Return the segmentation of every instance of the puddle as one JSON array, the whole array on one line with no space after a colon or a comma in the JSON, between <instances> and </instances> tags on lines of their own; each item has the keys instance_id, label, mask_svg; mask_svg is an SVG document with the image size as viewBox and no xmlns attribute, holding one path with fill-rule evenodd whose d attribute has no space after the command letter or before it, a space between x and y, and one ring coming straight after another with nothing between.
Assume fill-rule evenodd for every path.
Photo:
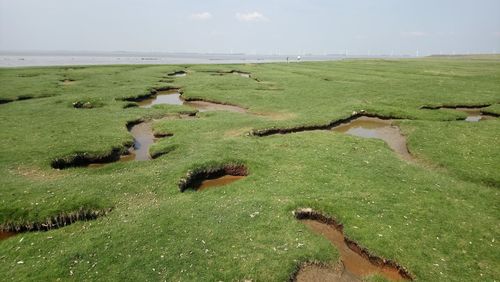
<instances>
[{"instance_id":1,"label":"puddle","mask_svg":"<svg viewBox=\"0 0 500 282\"><path fill-rule=\"evenodd\" d=\"M202 191L208 189L212 187L224 186L241 179L245 177L245 176L224 175L224 176L212 179L208 179L201 182L201 184L197 189L197 191Z\"/></svg>"},{"instance_id":2,"label":"puddle","mask_svg":"<svg viewBox=\"0 0 500 282\"><path fill-rule=\"evenodd\" d=\"M141 122L129 128L129 132L131 133L134 139L134 143L132 147L128 149L128 154L119 156L119 161L123 162L126 161L144 161L151 160L152 158L149 152L149 148L153 145L155 141L159 138L170 136L166 134L156 137L152 131L151 124L147 122ZM102 167L108 163L90 163L87 167Z\"/></svg>"},{"instance_id":3,"label":"puddle","mask_svg":"<svg viewBox=\"0 0 500 282\"><path fill-rule=\"evenodd\" d=\"M16 232L6 231L0 231L0 241L3 240L7 239L16 235L18 234Z\"/></svg>"},{"instance_id":4,"label":"puddle","mask_svg":"<svg viewBox=\"0 0 500 282\"><path fill-rule=\"evenodd\" d=\"M180 91L177 89L172 90L158 91L155 95L151 97L137 102L138 106L144 108L150 108L154 105L160 104L179 105L186 105L194 108L201 112L216 111L225 111L242 113L246 113L246 109L238 106L224 104L205 101L197 101L195 100L191 101L187 101L182 99Z\"/></svg>"},{"instance_id":5,"label":"puddle","mask_svg":"<svg viewBox=\"0 0 500 282\"><path fill-rule=\"evenodd\" d=\"M171 136L169 133L154 135L152 131L151 124L148 122L141 122L133 125L126 126L134 139L133 145L129 148L127 153L123 155L123 151L119 149L113 149L112 152L105 156L97 157L84 153L73 156L70 158L62 158L54 160L51 164L53 168L60 169L64 169L70 167L79 167L83 166L95 168L100 167L113 162L120 161L142 161L151 160L152 158L149 153L149 149L154 142L160 138ZM155 157L165 154L163 152L156 155Z\"/></svg>"},{"instance_id":6,"label":"puddle","mask_svg":"<svg viewBox=\"0 0 500 282\"><path fill-rule=\"evenodd\" d=\"M422 106L421 109L428 109L433 110L446 109L450 109L459 111L464 113L467 114L465 121L470 122L477 122L485 120L492 120L496 118L495 116L487 114L481 112L482 109L487 107L489 106L487 103L486 105L476 106Z\"/></svg>"},{"instance_id":7,"label":"puddle","mask_svg":"<svg viewBox=\"0 0 500 282\"><path fill-rule=\"evenodd\" d=\"M243 165L237 164L227 164L220 167L200 169L196 171L192 171L188 172L186 177L180 180L178 185L181 192L183 192L188 189L192 189L198 191L202 191L212 187L227 185L231 183L241 179L247 176L248 172L247 168Z\"/></svg>"},{"instance_id":8,"label":"puddle","mask_svg":"<svg viewBox=\"0 0 500 282\"><path fill-rule=\"evenodd\" d=\"M173 90L169 90L159 91L154 95L151 97L137 102L138 106L144 108L150 108L154 105L160 104L181 105L185 104L184 103L180 96L181 96L179 90L175 89Z\"/></svg>"},{"instance_id":9,"label":"puddle","mask_svg":"<svg viewBox=\"0 0 500 282\"><path fill-rule=\"evenodd\" d=\"M314 232L323 236L328 240L336 247L340 254L340 258L344 269L335 271L325 271L323 266L309 265L306 270L320 276L333 276L336 272L339 279L333 281L352 281L349 277L359 281L364 277L377 274L381 275L387 279L393 281L412 280L411 275L403 268L394 262L377 257L369 253L354 242L345 237L343 233L343 226L331 218L326 217L309 209L303 209L295 212L295 217ZM306 280L300 280L302 269L300 269L296 276L298 281L308 281ZM320 279L319 281L328 281Z\"/></svg>"},{"instance_id":10,"label":"puddle","mask_svg":"<svg viewBox=\"0 0 500 282\"><path fill-rule=\"evenodd\" d=\"M146 122L143 122L133 126L129 130L134 138L134 143L133 147L129 150L130 154L128 155L134 157L133 159L137 161L141 161L150 160L151 158L149 151L150 146L155 142L156 138L153 134L151 124Z\"/></svg>"},{"instance_id":11,"label":"puddle","mask_svg":"<svg viewBox=\"0 0 500 282\"><path fill-rule=\"evenodd\" d=\"M466 108L461 107L457 108L454 108L455 110L463 112L467 114L467 119L466 117L465 121L472 122L478 122L484 120L490 120L495 119L495 117L485 114L481 113L481 108Z\"/></svg>"},{"instance_id":12,"label":"puddle","mask_svg":"<svg viewBox=\"0 0 500 282\"><path fill-rule=\"evenodd\" d=\"M408 151L406 144L406 139L400 132L399 128L392 125L392 120L387 120L371 117L362 116L360 117L348 122L337 126L331 129L334 131L364 138L373 138L380 139L386 142L392 150L399 154L403 158L410 161L412 158Z\"/></svg>"},{"instance_id":13,"label":"puddle","mask_svg":"<svg viewBox=\"0 0 500 282\"><path fill-rule=\"evenodd\" d=\"M168 76L175 77L184 77L188 74L184 71L176 71L178 72L169 73Z\"/></svg>"}]
</instances>

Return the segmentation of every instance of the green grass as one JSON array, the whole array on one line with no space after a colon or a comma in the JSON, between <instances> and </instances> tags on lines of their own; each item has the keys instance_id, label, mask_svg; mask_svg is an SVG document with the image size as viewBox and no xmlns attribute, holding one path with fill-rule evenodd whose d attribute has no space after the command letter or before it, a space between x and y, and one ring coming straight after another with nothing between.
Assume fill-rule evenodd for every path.
<instances>
[{"instance_id":1,"label":"green grass","mask_svg":"<svg viewBox=\"0 0 500 282\"><path fill-rule=\"evenodd\" d=\"M16 100L19 96L33 99L0 104L0 223L42 222L48 217L82 208L113 209L107 216L93 221L79 222L57 230L24 233L0 242L0 280L151 280L228 281L250 279L257 281L284 281L300 262L316 260L332 264L338 260L338 254L328 242L310 231L293 217L292 211L301 207L310 207L336 218L345 225L345 233L375 254L395 260L407 268L419 281L490 281L500 278L500 257L498 253L500 218L498 189L500 185L500 123L499 119L475 123L464 122L464 114L453 110L423 110L423 105L492 104L487 110L497 113L500 100L500 62L494 58L429 58L420 60L367 60L290 64L157 66L115 66L0 69L0 100ZM129 121L157 118L191 110L184 106L156 106L150 109L124 107L128 102L122 99L143 95L160 86L181 86L185 97L206 99L239 105L248 109L248 114L221 112L199 113L196 119L152 120L155 132L171 132L175 136L159 140L150 150L152 154L169 152L151 161L113 163L97 169L86 168L51 169L52 160L81 152L102 155L114 148L122 148L133 140L125 126ZM360 110L406 119L398 122L408 139L410 150L420 162L413 164L401 160L380 140L359 138L328 131L318 131L259 137L246 134L255 129L321 124L347 117ZM243 163L249 168L249 176L230 185L205 191L179 193L178 182L189 170L221 163ZM258 81L234 75L212 76L210 72L233 70L249 71ZM71 104L77 101L90 101L99 106L91 109L75 109ZM171 78L165 74L186 69L187 77ZM59 82L65 79L76 80L70 86Z\"/></svg>"}]
</instances>

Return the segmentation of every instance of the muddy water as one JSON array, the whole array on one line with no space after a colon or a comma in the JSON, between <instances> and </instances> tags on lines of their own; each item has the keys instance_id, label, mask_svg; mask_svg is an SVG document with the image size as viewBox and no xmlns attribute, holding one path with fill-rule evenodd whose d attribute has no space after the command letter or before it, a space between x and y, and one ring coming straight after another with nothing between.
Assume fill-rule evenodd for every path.
<instances>
[{"instance_id":1,"label":"muddy water","mask_svg":"<svg viewBox=\"0 0 500 282\"><path fill-rule=\"evenodd\" d=\"M149 108L155 105L160 104L181 105L185 105L190 106L196 109L201 112L214 111L228 111L232 112L245 113L246 109L236 106L232 105L228 105L204 101L186 101L181 98L181 93L177 90L170 90L168 91L160 91L152 97L138 102L138 105L143 108Z\"/></svg>"},{"instance_id":2,"label":"muddy water","mask_svg":"<svg viewBox=\"0 0 500 282\"><path fill-rule=\"evenodd\" d=\"M134 145L129 151L136 161L141 161L150 160L151 158L149 151L150 146L154 143L156 139L153 134L152 129L150 123L143 122L133 126L130 131L134 138Z\"/></svg>"},{"instance_id":3,"label":"muddy water","mask_svg":"<svg viewBox=\"0 0 500 282\"><path fill-rule=\"evenodd\" d=\"M4 240L14 236L18 234L17 233L8 231L0 231L0 240Z\"/></svg>"},{"instance_id":4,"label":"muddy water","mask_svg":"<svg viewBox=\"0 0 500 282\"><path fill-rule=\"evenodd\" d=\"M398 272L398 271L392 268L381 266L376 266L359 254L350 249L345 242L343 233L332 226L313 220L306 219L301 220L308 228L328 239L339 251L344 268L338 280L333 281L352 281L353 278L358 278L358 282L362 277L377 274L384 276L387 279L393 281L398 281L405 280ZM329 272L321 271L331 275ZM305 281L307 280L302 280L296 279L299 281ZM327 280L317 280L320 281L329 281ZM297 277L298 279L301 273Z\"/></svg>"},{"instance_id":5,"label":"muddy water","mask_svg":"<svg viewBox=\"0 0 500 282\"><path fill-rule=\"evenodd\" d=\"M363 116L347 123L338 126L332 129L334 131L364 138L376 138L385 141L393 151L394 151L404 159L411 160L412 158L408 151L406 144L406 138L402 135L397 127L392 125L392 120L385 120L377 118Z\"/></svg>"},{"instance_id":6,"label":"muddy water","mask_svg":"<svg viewBox=\"0 0 500 282\"><path fill-rule=\"evenodd\" d=\"M155 95L150 98L137 102L138 106L144 108L150 108L154 105L160 104L181 105L183 105L184 101L180 98L180 94L178 90L168 90L166 91L158 91L156 95Z\"/></svg>"},{"instance_id":7,"label":"muddy water","mask_svg":"<svg viewBox=\"0 0 500 282\"><path fill-rule=\"evenodd\" d=\"M487 120L494 119L494 117L482 114L481 112L481 108L453 108L456 110L463 112L467 114L467 119L466 117L465 121L472 122L478 122L482 120Z\"/></svg>"},{"instance_id":8,"label":"muddy water","mask_svg":"<svg viewBox=\"0 0 500 282\"><path fill-rule=\"evenodd\" d=\"M201 182L201 184L197 189L197 191L202 191L213 187L224 186L241 179L245 177L245 176L224 175L224 176L212 179L207 179Z\"/></svg>"},{"instance_id":9,"label":"muddy water","mask_svg":"<svg viewBox=\"0 0 500 282\"><path fill-rule=\"evenodd\" d=\"M150 123L143 122L130 127L129 131L132 135L134 139L134 143L132 147L128 149L128 154L120 156L119 161L133 161L131 160L140 161L144 161L152 159L149 153L149 149L152 144L157 140L153 134L152 129ZM87 166L95 168L104 166L107 163L92 163Z\"/></svg>"}]
</instances>

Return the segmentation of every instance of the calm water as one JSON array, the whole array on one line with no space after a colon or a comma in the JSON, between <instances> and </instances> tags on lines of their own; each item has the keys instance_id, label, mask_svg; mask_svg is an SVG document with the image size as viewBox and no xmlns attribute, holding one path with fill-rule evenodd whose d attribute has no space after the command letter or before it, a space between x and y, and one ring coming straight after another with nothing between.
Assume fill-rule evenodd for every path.
<instances>
[{"instance_id":1,"label":"calm water","mask_svg":"<svg viewBox=\"0 0 500 282\"><path fill-rule=\"evenodd\" d=\"M282 62L286 62L287 56L291 62L296 62L297 55L257 55L235 54L209 54L169 53L144 53L122 52L22 52L0 52L0 67L44 66L85 65L133 64L226 64L249 63ZM342 55L302 55L300 61L320 61L339 60L347 58L356 58Z\"/></svg>"}]
</instances>

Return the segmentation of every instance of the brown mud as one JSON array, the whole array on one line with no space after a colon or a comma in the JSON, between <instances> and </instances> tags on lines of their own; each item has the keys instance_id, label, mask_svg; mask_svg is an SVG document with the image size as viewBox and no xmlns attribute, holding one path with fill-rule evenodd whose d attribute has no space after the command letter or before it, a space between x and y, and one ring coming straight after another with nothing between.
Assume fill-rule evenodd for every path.
<instances>
[{"instance_id":1,"label":"brown mud","mask_svg":"<svg viewBox=\"0 0 500 282\"><path fill-rule=\"evenodd\" d=\"M71 212L67 213L63 213L47 218L43 221L35 222L22 222L24 223L10 222L0 224L0 231L4 233L6 237L7 236L12 236L17 233L33 231L46 231L63 227L71 224L78 221L86 221L93 220L106 215L113 209L109 208L107 209L81 209Z\"/></svg>"},{"instance_id":2,"label":"brown mud","mask_svg":"<svg viewBox=\"0 0 500 282\"><path fill-rule=\"evenodd\" d=\"M245 178L245 176L233 175L226 175L216 178L203 180L200 185L200 186L195 190L200 191L206 190L210 188L215 187L227 185L240 179Z\"/></svg>"},{"instance_id":3,"label":"brown mud","mask_svg":"<svg viewBox=\"0 0 500 282\"><path fill-rule=\"evenodd\" d=\"M248 175L248 170L245 165L237 164L227 164L220 166L207 168L203 168L188 172L185 178L183 178L180 180L178 185L181 192L183 192L188 189L192 189L198 191L204 190L211 187L225 185L231 183L244 177Z\"/></svg>"},{"instance_id":4,"label":"brown mud","mask_svg":"<svg viewBox=\"0 0 500 282\"><path fill-rule=\"evenodd\" d=\"M340 271L336 269L325 270L325 266L310 264L303 265L291 279L295 281L312 281L302 278L314 278L314 281L331 281L326 278L336 278L332 281L360 281L364 277L378 274L389 280L393 281L412 280L412 275L403 267L396 262L379 257L373 254L354 241L344 236L343 229L343 225L333 218L325 216L310 209L300 209L294 212L295 217L307 226L310 230L323 236L327 239L338 249L343 267Z\"/></svg>"},{"instance_id":5,"label":"brown mud","mask_svg":"<svg viewBox=\"0 0 500 282\"><path fill-rule=\"evenodd\" d=\"M0 241L3 240L7 239L16 235L17 235L17 233L12 231L0 231Z\"/></svg>"}]
</instances>

